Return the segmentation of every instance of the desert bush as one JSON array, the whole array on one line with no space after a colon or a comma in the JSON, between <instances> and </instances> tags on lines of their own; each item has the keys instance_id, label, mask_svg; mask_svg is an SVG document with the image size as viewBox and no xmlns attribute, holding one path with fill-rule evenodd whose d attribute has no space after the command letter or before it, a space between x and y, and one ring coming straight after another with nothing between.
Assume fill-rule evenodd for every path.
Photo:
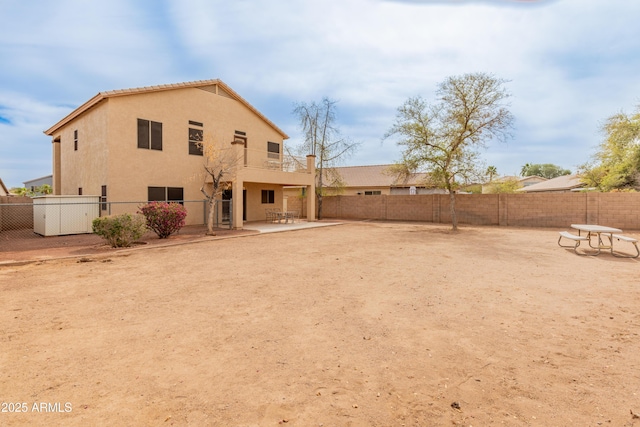
<instances>
[{"instance_id":1,"label":"desert bush","mask_svg":"<svg viewBox=\"0 0 640 427\"><path fill-rule=\"evenodd\" d=\"M169 237L173 233L179 231L185 224L185 219L187 215L187 211L185 207L179 203L151 202L139 209L138 213L142 214L146 219L146 227L156 233L161 239Z\"/></svg>"},{"instance_id":2,"label":"desert bush","mask_svg":"<svg viewBox=\"0 0 640 427\"><path fill-rule=\"evenodd\" d=\"M146 230L144 217L126 213L120 215L101 217L94 219L92 223L93 232L108 241L112 247L128 247L142 236Z\"/></svg>"}]
</instances>

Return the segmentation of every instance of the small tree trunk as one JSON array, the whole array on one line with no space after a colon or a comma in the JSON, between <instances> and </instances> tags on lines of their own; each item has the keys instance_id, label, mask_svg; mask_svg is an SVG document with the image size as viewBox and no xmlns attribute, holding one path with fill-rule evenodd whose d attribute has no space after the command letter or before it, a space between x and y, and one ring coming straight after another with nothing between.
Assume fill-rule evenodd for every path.
<instances>
[{"instance_id":1,"label":"small tree trunk","mask_svg":"<svg viewBox=\"0 0 640 427\"><path fill-rule=\"evenodd\" d=\"M209 210L207 222L207 235L215 236L216 234L214 227L215 209L216 204L215 201L215 197L214 199L213 197L209 199Z\"/></svg>"},{"instance_id":2,"label":"small tree trunk","mask_svg":"<svg viewBox=\"0 0 640 427\"><path fill-rule=\"evenodd\" d=\"M452 228L453 232L458 230L457 223L457 219L455 207L455 191L451 189L449 189L450 199L450 209L452 224Z\"/></svg>"}]
</instances>

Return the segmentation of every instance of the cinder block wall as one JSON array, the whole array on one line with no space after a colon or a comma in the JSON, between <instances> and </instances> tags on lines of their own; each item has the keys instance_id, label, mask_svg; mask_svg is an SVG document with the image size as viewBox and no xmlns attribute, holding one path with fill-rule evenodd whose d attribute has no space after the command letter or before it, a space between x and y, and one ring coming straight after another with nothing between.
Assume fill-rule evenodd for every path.
<instances>
[{"instance_id":1,"label":"cinder block wall","mask_svg":"<svg viewBox=\"0 0 640 427\"><path fill-rule=\"evenodd\" d=\"M536 194L464 195L456 195L456 210L459 224L541 227L566 227L573 223L588 223L612 226L626 230L640 230L640 193L540 193ZM332 196L323 198L323 218L330 218L421 221L439 223L451 223L450 204L450 195L422 195L400 196L382 195L378 196Z\"/></svg>"},{"instance_id":2,"label":"cinder block wall","mask_svg":"<svg viewBox=\"0 0 640 427\"><path fill-rule=\"evenodd\" d=\"M388 196L383 195L381 196L337 196L348 202L339 204L340 217L347 219L358 219L362 218L371 219L387 219L386 212L386 199ZM323 206L324 215L326 218L326 209L328 203ZM330 197L324 197L323 201L327 201L333 198Z\"/></svg>"},{"instance_id":3,"label":"cinder block wall","mask_svg":"<svg viewBox=\"0 0 640 427\"><path fill-rule=\"evenodd\" d=\"M604 193L599 195L600 197L595 200L589 199L589 211L597 212L597 216L594 223L607 224L613 224L619 228L625 229L640 229L640 194L636 193Z\"/></svg>"},{"instance_id":4,"label":"cinder block wall","mask_svg":"<svg viewBox=\"0 0 640 427\"><path fill-rule=\"evenodd\" d=\"M505 195L507 200L506 209L507 225L514 226L545 227L560 227L575 223L587 223L587 193L549 193L547 194L511 194Z\"/></svg>"},{"instance_id":5,"label":"cinder block wall","mask_svg":"<svg viewBox=\"0 0 640 427\"><path fill-rule=\"evenodd\" d=\"M307 208L306 197L293 196L289 195L287 199L287 210L292 211L298 211L300 216L306 218L306 210Z\"/></svg>"},{"instance_id":6,"label":"cinder block wall","mask_svg":"<svg viewBox=\"0 0 640 427\"><path fill-rule=\"evenodd\" d=\"M459 223L465 224L484 225L499 225L499 199L498 195L492 194L465 194L463 195L456 195L455 201L457 218ZM436 195L440 200L440 223L451 223L450 195Z\"/></svg>"},{"instance_id":7,"label":"cinder block wall","mask_svg":"<svg viewBox=\"0 0 640 427\"><path fill-rule=\"evenodd\" d=\"M420 221L433 222L434 198L430 197L402 195L392 196L370 196L373 197L381 197L384 201L386 209L386 219L391 220L401 220Z\"/></svg>"}]
</instances>

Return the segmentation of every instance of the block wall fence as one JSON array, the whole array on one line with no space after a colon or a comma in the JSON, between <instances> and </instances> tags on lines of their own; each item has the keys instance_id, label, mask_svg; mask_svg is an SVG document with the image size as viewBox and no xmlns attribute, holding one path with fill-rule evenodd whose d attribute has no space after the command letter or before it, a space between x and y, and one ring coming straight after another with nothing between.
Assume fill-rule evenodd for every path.
<instances>
[{"instance_id":1,"label":"block wall fence","mask_svg":"<svg viewBox=\"0 0 640 427\"><path fill-rule=\"evenodd\" d=\"M567 227L573 223L584 223L606 225L628 230L640 230L640 193L589 193L508 194L456 194L456 211L459 224L537 227ZM449 195L406 195L381 196L332 196L323 198L323 218L392 220L407 221L418 221L438 223L451 223Z\"/></svg>"}]
</instances>

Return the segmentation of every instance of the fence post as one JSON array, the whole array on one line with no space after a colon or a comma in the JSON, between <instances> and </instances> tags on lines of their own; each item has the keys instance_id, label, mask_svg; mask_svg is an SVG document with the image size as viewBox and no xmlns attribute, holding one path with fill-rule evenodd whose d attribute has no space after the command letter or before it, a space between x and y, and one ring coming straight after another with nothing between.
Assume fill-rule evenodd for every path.
<instances>
[{"instance_id":1,"label":"fence post","mask_svg":"<svg viewBox=\"0 0 640 427\"><path fill-rule=\"evenodd\" d=\"M508 202L509 194L498 194L498 226L508 226Z\"/></svg>"},{"instance_id":2,"label":"fence post","mask_svg":"<svg viewBox=\"0 0 640 427\"><path fill-rule=\"evenodd\" d=\"M382 201L383 199L384 215L384 220L388 220L388 210L387 195L381 195L383 196Z\"/></svg>"},{"instance_id":3,"label":"fence post","mask_svg":"<svg viewBox=\"0 0 640 427\"><path fill-rule=\"evenodd\" d=\"M586 224L599 224L600 198L602 193L592 192L586 192L588 193L583 193L586 199Z\"/></svg>"},{"instance_id":4,"label":"fence post","mask_svg":"<svg viewBox=\"0 0 640 427\"><path fill-rule=\"evenodd\" d=\"M440 204L441 195L437 194L433 194L432 197L433 197L432 210L433 223L438 224L436 223L440 223Z\"/></svg>"}]
</instances>

